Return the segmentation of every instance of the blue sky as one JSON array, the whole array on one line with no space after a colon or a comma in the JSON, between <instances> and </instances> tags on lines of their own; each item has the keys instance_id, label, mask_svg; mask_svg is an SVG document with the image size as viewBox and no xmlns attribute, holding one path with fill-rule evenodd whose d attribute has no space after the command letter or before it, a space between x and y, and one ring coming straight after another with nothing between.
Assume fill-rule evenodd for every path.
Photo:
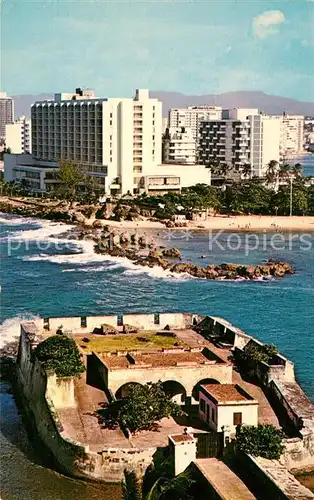
<instances>
[{"instance_id":1,"label":"blue sky","mask_svg":"<svg viewBox=\"0 0 314 500\"><path fill-rule=\"evenodd\" d=\"M176 91L189 94L219 93L238 90L261 90L267 93L309 101L314 100L314 0L190 0L146 1L94 0L40 0L36 1L18 0L2 0L2 62L1 87L10 94L71 91L78 86L94 88L99 96L131 96L135 88L141 87L156 90Z\"/></svg>"}]
</instances>

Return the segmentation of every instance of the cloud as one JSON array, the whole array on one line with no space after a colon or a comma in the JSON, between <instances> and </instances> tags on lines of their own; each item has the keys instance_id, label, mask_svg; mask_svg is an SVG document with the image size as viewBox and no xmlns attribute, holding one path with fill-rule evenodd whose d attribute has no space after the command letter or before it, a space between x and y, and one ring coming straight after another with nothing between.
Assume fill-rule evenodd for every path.
<instances>
[{"instance_id":1,"label":"cloud","mask_svg":"<svg viewBox=\"0 0 314 500\"><path fill-rule=\"evenodd\" d=\"M270 35L277 33L279 25L285 21L285 17L282 11L276 10L269 10L271 11L266 11L261 14L257 16L253 19L253 31L255 35L259 38L265 38Z\"/></svg>"}]
</instances>

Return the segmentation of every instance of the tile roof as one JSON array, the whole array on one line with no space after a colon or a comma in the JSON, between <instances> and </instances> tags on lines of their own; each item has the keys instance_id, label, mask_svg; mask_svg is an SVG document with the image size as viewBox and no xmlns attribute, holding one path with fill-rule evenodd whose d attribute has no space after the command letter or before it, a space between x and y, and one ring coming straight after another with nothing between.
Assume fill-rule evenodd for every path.
<instances>
[{"instance_id":1,"label":"tile roof","mask_svg":"<svg viewBox=\"0 0 314 500\"><path fill-rule=\"evenodd\" d=\"M247 401L253 401L254 399L239 386L236 384L205 384L200 386L206 394L207 393L217 403L225 403Z\"/></svg>"}]
</instances>

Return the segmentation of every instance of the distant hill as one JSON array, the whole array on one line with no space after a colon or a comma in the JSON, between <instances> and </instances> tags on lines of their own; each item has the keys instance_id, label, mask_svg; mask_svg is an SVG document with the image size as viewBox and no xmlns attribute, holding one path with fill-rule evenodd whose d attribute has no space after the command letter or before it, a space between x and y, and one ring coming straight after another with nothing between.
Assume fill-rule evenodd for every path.
<instances>
[{"instance_id":1,"label":"distant hill","mask_svg":"<svg viewBox=\"0 0 314 500\"><path fill-rule=\"evenodd\" d=\"M149 93L151 97L159 98L163 104L163 115L167 117L167 112L170 107L184 107L188 105L196 105L207 104L221 106L225 108L243 107L246 108L256 108L268 114L280 114L285 111L290 114L299 114L307 116L314 116L314 102L304 102L278 96L270 95L260 91L240 91L214 95L185 95L181 93L160 91L153 91ZM15 116L17 117L23 114L30 117L30 108L32 103L39 100L51 99L53 94L39 94L35 95L25 94L13 96L15 103Z\"/></svg>"},{"instance_id":2,"label":"distant hill","mask_svg":"<svg viewBox=\"0 0 314 500\"><path fill-rule=\"evenodd\" d=\"M250 108L256 108L268 114L280 114L285 111L289 114L298 114L308 116L314 116L314 102L304 102L278 96L270 95L260 91L240 91L214 95L186 95L174 92L152 91L150 93L151 97L158 97L163 103L163 115L167 116L167 110L171 107L184 107L188 105L199 105L206 104L220 106L224 108L233 108L237 107Z\"/></svg>"}]
</instances>

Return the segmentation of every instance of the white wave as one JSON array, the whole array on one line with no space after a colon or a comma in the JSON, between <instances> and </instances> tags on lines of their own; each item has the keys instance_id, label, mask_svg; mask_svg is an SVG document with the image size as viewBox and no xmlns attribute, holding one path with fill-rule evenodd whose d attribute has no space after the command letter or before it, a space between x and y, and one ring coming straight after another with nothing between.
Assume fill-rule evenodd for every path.
<instances>
[{"instance_id":1,"label":"white wave","mask_svg":"<svg viewBox=\"0 0 314 500\"><path fill-rule=\"evenodd\" d=\"M35 321L39 319L39 317L32 314L32 313L22 315L7 319L0 325L0 347L1 349L7 345L13 342L18 342L20 334L20 325L22 321L29 320L35 320Z\"/></svg>"},{"instance_id":2,"label":"white wave","mask_svg":"<svg viewBox=\"0 0 314 500\"><path fill-rule=\"evenodd\" d=\"M61 271L63 272L96 272L105 271L111 268L111 266L107 266L103 265L104 266L92 266L68 269L65 269Z\"/></svg>"},{"instance_id":3,"label":"white wave","mask_svg":"<svg viewBox=\"0 0 314 500\"><path fill-rule=\"evenodd\" d=\"M39 225L39 219L29 218L21 216L14 216L7 215L9 216L1 216L0 219L0 223L4 225L16 226L27 225L31 225L29 224L35 225Z\"/></svg>"},{"instance_id":4,"label":"white wave","mask_svg":"<svg viewBox=\"0 0 314 500\"><path fill-rule=\"evenodd\" d=\"M153 267L135 265L129 259L121 257L114 257L107 255L95 253L94 248L95 243L91 240L77 240L69 238L56 238L67 230L75 228L75 226L67 225L63 223L54 223L38 219L39 228L16 232L12 239L17 239L37 241L48 241L53 246L59 243L67 243L71 248L71 253L50 255L47 253L41 253L34 255L21 257L23 260L32 262L43 261L59 264L66 264L82 266L87 264L108 262L112 265L93 267L79 268L78 271L87 272L95 272L120 268L125 268L124 274L145 274L155 278L183 280L190 279L195 279L191 276L183 273L172 273L157 266ZM64 272L72 272L76 269L65 269ZM49 245L45 250L49 251Z\"/></svg>"}]
</instances>

